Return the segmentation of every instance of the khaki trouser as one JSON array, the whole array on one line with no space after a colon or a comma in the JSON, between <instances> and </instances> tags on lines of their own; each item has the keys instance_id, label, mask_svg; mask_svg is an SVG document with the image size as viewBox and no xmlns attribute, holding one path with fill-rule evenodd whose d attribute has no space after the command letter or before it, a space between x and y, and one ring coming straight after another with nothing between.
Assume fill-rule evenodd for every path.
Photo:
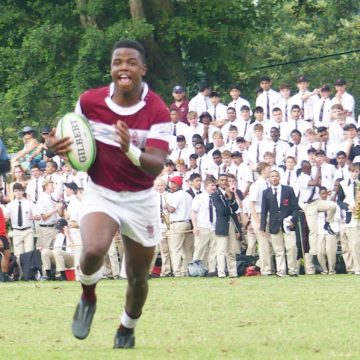
<instances>
[{"instance_id":1,"label":"khaki trouser","mask_svg":"<svg viewBox=\"0 0 360 360\"><path fill-rule=\"evenodd\" d=\"M216 243L217 239L213 230L203 228L199 228L199 234L195 235L194 246L194 251L193 260L202 260L207 268L209 272L216 272L216 262L217 252Z\"/></svg>"},{"instance_id":2,"label":"khaki trouser","mask_svg":"<svg viewBox=\"0 0 360 360\"><path fill-rule=\"evenodd\" d=\"M105 259L103 267L103 274L107 276L119 277L120 275L120 266L116 243L115 244L116 237L114 237L114 238L105 257Z\"/></svg>"},{"instance_id":3,"label":"khaki trouser","mask_svg":"<svg viewBox=\"0 0 360 360\"><path fill-rule=\"evenodd\" d=\"M39 248L45 249L50 248L53 244L56 238L58 233L56 229L53 227L41 227L41 225L39 229L40 231L40 237L38 238L36 246Z\"/></svg>"},{"instance_id":4,"label":"khaki trouser","mask_svg":"<svg viewBox=\"0 0 360 360\"><path fill-rule=\"evenodd\" d=\"M192 260L191 241L193 238L190 232L191 227L190 222L175 222L170 224L169 241L169 246L171 262L173 270L173 274L176 276L183 276L187 274L187 266L188 262Z\"/></svg>"},{"instance_id":5,"label":"khaki trouser","mask_svg":"<svg viewBox=\"0 0 360 360\"><path fill-rule=\"evenodd\" d=\"M352 253L350 248L349 241L348 237L346 233L346 228L345 224L340 223L340 231L339 235L341 247L342 256L344 261L347 272L354 272L354 266Z\"/></svg>"},{"instance_id":6,"label":"khaki trouser","mask_svg":"<svg viewBox=\"0 0 360 360\"><path fill-rule=\"evenodd\" d=\"M336 203L332 201L318 199L310 203L303 206L309 231L309 244L310 248L309 253L312 255L317 255L317 247L318 225L318 216L317 216L319 212L327 212L327 217L326 221L330 223L334 221L334 217L336 210Z\"/></svg>"},{"instance_id":7,"label":"khaki trouser","mask_svg":"<svg viewBox=\"0 0 360 360\"><path fill-rule=\"evenodd\" d=\"M228 272L230 277L237 277L236 253L237 243L235 229L234 225L230 221L229 228L229 236L216 236L216 254L218 274L219 277L226 277L225 271L227 265Z\"/></svg>"},{"instance_id":8,"label":"khaki trouser","mask_svg":"<svg viewBox=\"0 0 360 360\"><path fill-rule=\"evenodd\" d=\"M354 272L360 274L360 237L359 230L360 232L360 227L359 225L355 227L347 227L346 229L346 233L348 237L349 241L349 244L353 259L354 265Z\"/></svg>"},{"instance_id":9,"label":"khaki trouser","mask_svg":"<svg viewBox=\"0 0 360 360\"><path fill-rule=\"evenodd\" d=\"M336 259L337 243L336 235L330 235L322 234L318 235L318 239L317 258L320 265L324 273L335 274ZM327 259L328 267L326 261Z\"/></svg>"},{"instance_id":10,"label":"khaki trouser","mask_svg":"<svg viewBox=\"0 0 360 360\"><path fill-rule=\"evenodd\" d=\"M267 233L264 235L261 234L259 229L255 224L255 222L253 222L254 231L259 247L258 249L259 253L259 260L261 272L262 275L271 275L273 271L272 260L272 250L269 233ZM258 214L259 219L261 222L261 214Z\"/></svg>"},{"instance_id":11,"label":"khaki trouser","mask_svg":"<svg viewBox=\"0 0 360 360\"><path fill-rule=\"evenodd\" d=\"M18 260L17 262L19 267L20 275L21 277L22 275L22 271L20 261L20 255L26 252L33 251L34 249L34 233L32 228L28 228L30 229L23 230L19 230L13 229L13 236L12 238L14 254L17 258Z\"/></svg>"},{"instance_id":12,"label":"khaki trouser","mask_svg":"<svg viewBox=\"0 0 360 360\"><path fill-rule=\"evenodd\" d=\"M309 253L305 253L304 258L304 266L305 274L308 275L314 275L315 273L315 266L313 262L313 255L312 255Z\"/></svg>"},{"instance_id":13,"label":"khaki trouser","mask_svg":"<svg viewBox=\"0 0 360 360\"><path fill-rule=\"evenodd\" d=\"M255 256L256 254L256 243L257 241L255 233L253 228L251 226L247 228L246 235L246 241L247 245L246 256Z\"/></svg>"},{"instance_id":14,"label":"khaki trouser","mask_svg":"<svg viewBox=\"0 0 360 360\"><path fill-rule=\"evenodd\" d=\"M160 251L162 263L161 272L161 276L166 276L171 274L171 263L170 259L169 242L169 237L168 230L164 227L161 231L160 239L159 244Z\"/></svg>"},{"instance_id":15,"label":"khaki trouser","mask_svg":"<svg viewBox=\"0 0 360 360\"><path fill-rule=\"evenodd\" d=\"M60 249L51 250L49 249L43 249L41 252L41 256L42 260L43 268L44 271L49 270L51 270L52 265L56 265L56 272L65 271L66 268L70 268L74 267L74 256L71 254L67 252Z\"/></svg>"},{"instance_id":16,"label":"khaki trouser","mask_svg":"<svg viewBox=\"0 0 360 360\"><path fill-rule=\"evenodd\" d=\"M296 238L295 231L291 231L290 233L284 233L281 229L280 232L276 234L270 234L270 239L275 255L277 275L286 275L286 263L287 263L289 275L293 275L297 274L298 270L297 259L297 253Z\"/></svg>"}]
</instances>

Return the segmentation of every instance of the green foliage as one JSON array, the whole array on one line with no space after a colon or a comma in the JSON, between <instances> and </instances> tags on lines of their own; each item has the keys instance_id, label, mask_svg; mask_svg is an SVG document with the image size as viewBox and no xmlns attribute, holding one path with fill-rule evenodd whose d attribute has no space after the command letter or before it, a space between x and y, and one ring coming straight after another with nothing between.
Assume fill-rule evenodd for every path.
<instances>
[{"instance_id":1,"label":"green foliage","mask_svg":"<svg viewBox=\"0 0 360 360\"><path fill-rule=\"evenodd\" d=\"M170 88L176 83L182 83L188 86L190 97L197 92L196 85L200 79L207 78L222 95L224 102L228 100L228 85L236 81L242 85L243 95L253 102L259 77L265 73L272 78L276 88L282 81L294 85L297 75L306 74L311 80L311 87L317 87L325 82L331 84L336 77L344 76L349 81L349 90L357 99L360 93L359 68L360 54L356 53L285 65L263 68L267 65L289 62L357 49L360 43L360 3L352 0L331 1L319 0L310 1L298 0L228 0L224 2L204 0L143 0L145 18L138 20L131 19L129 1L93 0L36 0L32 1L12 0L1 0L0 7L0 133L10 147L18 145L17 129L29 124L39 127L45 123L54 125L59 117L72 109L79 94L86 88L102 85L109 82L110 47L119 38L130 38L143 40L147 47L150 70L147 81L170 102Z\"/></svg>"}]
</instances>

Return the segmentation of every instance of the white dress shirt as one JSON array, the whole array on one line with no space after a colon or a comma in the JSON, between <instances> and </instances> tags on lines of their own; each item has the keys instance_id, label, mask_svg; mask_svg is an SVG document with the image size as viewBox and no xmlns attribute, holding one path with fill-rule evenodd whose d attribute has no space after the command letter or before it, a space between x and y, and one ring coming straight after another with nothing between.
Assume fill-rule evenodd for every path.
<instances>
[{"instance_id":1,"label":"white dress shirt","mask_svg":"<svg viewBox=\"0 0 360 360\"><path fill-rule=\"evenodd\" d=\"M228 108L230 107L235 108L237 117L237 119L241 119L241 110L240 110L243 105L248 106L250 109L250 115L252 115L250 103L245 99L241 97L237 98L239 99L233 100L228 104Z\"/></svg>"},{"instance_id":2,"label":"white dress shirt","mask_svg":"<svg viewBox=\"0 0 360 360\"><path fill-rule=\"evenodd\" d=\"M33 220L30 220L29 217L38 215L37 206L30 201L24 198L21 201L22 225L20 226L18 222L18 218L19 200L14 200L9 203L6 207L4 212L4 216L8 219L10 219L11 225L13 229L17 229L32 228L33 226Z\"/></svg>"},{"instance_id":3,"label":"white dress shirt","mask_svg":"<svg viewBox=\"0 0 360 360\"><path fill-rule=\"evenodd\" d=\"M212 104L211 103L209 97L205 96L200 93L199 93L189 101L189 111L193 111L197 112L198 116L199 116L204 112L208 111Z\"/></svg>"},{"instance_id":4,"label":"white dress shirt","mask_svg":"<svg viewBox=\"0 0 360 360\"><path fill-rule=\"evenodd\" d=\"M270 91L263 91L256 99L256 106L260 106L263 108L264 112L264 119L273 119L272 116L272 111L275 106L276 108L276 105L281 97L280 94L272 89L268 90ZM269 115L268 113L267 106L268 100L269 98Z\"/></svg>"},{"instance_id":5,"label":"white dress shirt","mask_svg":"<svg viewBox=\"0 0 360 360\"><path fill-rule=\"evenodd\" d=\"M213 223L210 222L210 195L205 191L195 197L192 202L192 211L196 214L197 226L199 228L208 229L213 232L215 229L216 217L216 213L215 208L212 204L212 209Z\"/></svg>"}]
</instances>

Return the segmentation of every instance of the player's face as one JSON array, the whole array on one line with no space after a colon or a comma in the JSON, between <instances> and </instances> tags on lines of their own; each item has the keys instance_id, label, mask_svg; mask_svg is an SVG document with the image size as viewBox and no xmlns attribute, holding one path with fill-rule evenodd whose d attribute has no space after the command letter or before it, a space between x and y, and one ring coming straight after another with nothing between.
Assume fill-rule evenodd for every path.
<instances>
[{"instance_id":1,"label":"player's face","mask_svg":"<svg viewBox=\"0 0 360 360\"><path fill-rule=\"evenodd\" d=\"M146 73L147 69L145 64L143 62L141 56L137 50L129 48L120 48L113 51L111 62L111 76L116 88L122 91L127 93L139 88L141 86L142 78Z\"/></svg>"}]
</instances>

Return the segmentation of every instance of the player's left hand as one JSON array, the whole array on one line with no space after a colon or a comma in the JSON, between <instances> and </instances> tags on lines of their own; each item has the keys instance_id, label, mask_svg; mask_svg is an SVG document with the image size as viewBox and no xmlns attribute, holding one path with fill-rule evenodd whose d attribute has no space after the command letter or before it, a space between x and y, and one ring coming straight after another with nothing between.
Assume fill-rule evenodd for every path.
<instances>
[{"instance_id":1,"label":"player's left hand","mask_svg":"<svg viewBox=\"0 0 360 360\"><path fill-rule=\"evenodd\" d=\"M130 133L127 125L124 121L118 120L115 126L117 137L118 138L114 141L119 142L121 148L125 153L128 152L130 143Z\"/></svg>"}]
</instances>

